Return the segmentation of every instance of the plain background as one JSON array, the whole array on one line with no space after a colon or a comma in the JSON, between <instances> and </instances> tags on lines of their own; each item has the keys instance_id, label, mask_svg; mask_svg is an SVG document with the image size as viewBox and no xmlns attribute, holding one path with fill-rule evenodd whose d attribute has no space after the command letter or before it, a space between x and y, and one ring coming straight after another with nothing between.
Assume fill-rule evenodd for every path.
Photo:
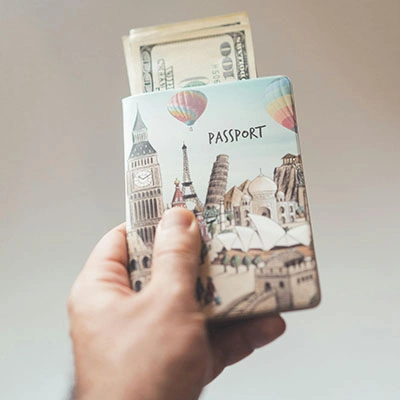
<instances>
[{"instance_id":1,"label":"plain background","mask_svg":"<svg viewBox=\"0 0 400 400\"><path fill-rule=\"evenodd\" d=\"M124 189L121 99L129 94L128 85L120 37L133 27L154 25L245 10L250 17L259 76L285 74L293 78L304 164L323 293L323 303L315 310L286 314L287 332L276 342L256 352L244 362L229 368L205 390L202 400L292 400L398 399L400 395L399 364L400 349L399 194L399 125L400 1L337 0L333 1L181 1L165 2L122 0L1 0L0 5L0 70L1 182L0 399L65 399L72 381L73 371L65 302L71 285L96 241L109 229L124 220Z\"/></svg>"}]
</instances>

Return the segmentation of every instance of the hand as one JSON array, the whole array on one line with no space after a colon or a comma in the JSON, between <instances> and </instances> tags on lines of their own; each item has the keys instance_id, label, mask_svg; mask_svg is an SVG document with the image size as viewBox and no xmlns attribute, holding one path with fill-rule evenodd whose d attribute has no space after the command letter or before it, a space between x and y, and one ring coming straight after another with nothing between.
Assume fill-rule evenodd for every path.
<instances>
[{"instance_id":1,"label":"hand","mask_svg":"<svg viewBox=\"0 0 400 400\"><path fill-rule=\"evenodd\" d=\"M96 246L72 288L68 303L75 362L75 397L80 400L193 400L198 398L204 386L222 372L224 368L248 356L253 350L270 342L282 334L285 328L284 321L278 315L234 323L229 326L208 329L205 319L194 294L200 251L200 238L197 223L192 213L184 209L175 208L167 211L157 230L153 253L152 278L149 284L138 294L131 290L126 269L127 261L126 234L124 225L120 225L105 235Z\"/></svg>"}]
</instances>

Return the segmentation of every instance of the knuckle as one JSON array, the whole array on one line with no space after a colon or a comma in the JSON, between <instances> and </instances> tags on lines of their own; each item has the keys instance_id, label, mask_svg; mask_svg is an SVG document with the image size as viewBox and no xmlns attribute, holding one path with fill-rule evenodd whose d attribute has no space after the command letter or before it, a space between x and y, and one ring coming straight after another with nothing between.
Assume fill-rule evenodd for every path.
<instances>
[{"instance_id":1,"label":"knuckle","mask_svg":"<svg viewBox=\"0 0 400 400\"><path fill-rule=\"evenodd\" d=\"M93 296L93 291L89 288L81 288L79 284L75 284L72 288L68 297L67 302L67 310L71 319L83 319L89 315L97 313L101 307L104 307L104 301L102 302L96 301L99 296Z\"/></svg>"},{"instance_id":2,"label":"knuckle","mask_svg":"<svg viewBox=\"0 0 400 400\"><path fill-rule=\"evenodd\" d=\"M67 309L68 313L70 316L75 315L77 310L77 306L79 305L79 295L78 290L75 285L74 285L71 290L67 299Z\"/></svg>"},{"instance_id":3,"label":"knuckle","mask_svg":"<svg viewBox=\"0 0 400 400\"><path fill-rule=\"evenodd\" d=\"M187 285L181 282L176 282L171 286L170 290L169 295L172 299L179 299L183 297L186 297L188 293L188 289Z\"/></svg>"},{"instance_id":4,"label":"knuckle","mask_svg":"<svg viewBox=\"0 0 400 400\"><path fill-rule=\"evenodd\" d=\"M175 313L180 311L189 309L192 310L196 310L198 306L194 291L194 287L186 282L185 281L181 282L177 280L166 286L163 279L159 279L158 281L154 280L153 282L154 286L153 287L157 294L157 301L160 307L167 313Z\"/></svg>"},{"instance_id":5,"label":"knuckle","mask_svg":"<svg viewBox=\"0 0 400 400\"><path fill-rule=\"evenodd\" d=\"M184 301L186 307L187 304L188 290L186 286L180 282L176 282L169 284L167 288L161 279L157 283L154 279L154 287L158 294L157 296L160 301L159 304L164 309L172 310L176 310L177 306L182 303L182 298Z\"/></svg>"},{"instance_id":6,"label":"knuckle","mask_svg":"<svg viewBox=\"0 0 400 400\"><path fill-rule=\"evenodd\" d=\"M186 246L176 246L172 247L164 247L155 249L154 258L160 260L174 260L174 262L178 262L184 264L193 264L198 263L198 257L196 253L193 248L189 248Z\"/></svg>"}]
</instances>

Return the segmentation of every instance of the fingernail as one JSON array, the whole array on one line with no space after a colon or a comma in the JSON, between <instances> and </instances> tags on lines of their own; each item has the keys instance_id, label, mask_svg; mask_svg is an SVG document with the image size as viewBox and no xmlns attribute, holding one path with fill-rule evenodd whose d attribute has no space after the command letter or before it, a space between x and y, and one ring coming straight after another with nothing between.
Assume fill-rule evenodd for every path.
<instances>
[{"instance_id":1,"label":"fingernail","mask_svg":"<svg viewBox=\"0 0 400 400\"><path fill-rule=\"evenodd\" d=\"M160 228L164 230L165 229L170 229L179 227L180 228L186 229L190 227L193 221L194 217L193 213L185 209L180 208L172 208L164 214L160 224Z\"/></svg>"}]
</instances>

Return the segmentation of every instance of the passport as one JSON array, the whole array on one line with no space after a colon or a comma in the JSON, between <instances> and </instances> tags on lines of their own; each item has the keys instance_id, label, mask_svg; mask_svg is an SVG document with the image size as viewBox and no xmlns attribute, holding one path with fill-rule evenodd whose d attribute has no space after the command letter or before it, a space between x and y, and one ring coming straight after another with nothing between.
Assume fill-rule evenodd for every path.
<instances>
[{"instance_id":1,"label":"passport","mask_svg":"<svg viewBox=\"0 0 400 400\"><path fill-rule=\"evenodd\" d=\"M190 86L179 89L148 93L129 97L123 100L126 198L126 221L129 256L128 272L133 290L142 292L151 278L152 250L157 226L165 210L174 207L184 207L192 211L196 217L202 238L202 249L200 270L194 289L195 296L206 316L213 320L240 318L315 307L320 302L321 294L314 248L309 209L291 82L287 76L274 76L212 85Z\"/></svg>"}]
</instances>

